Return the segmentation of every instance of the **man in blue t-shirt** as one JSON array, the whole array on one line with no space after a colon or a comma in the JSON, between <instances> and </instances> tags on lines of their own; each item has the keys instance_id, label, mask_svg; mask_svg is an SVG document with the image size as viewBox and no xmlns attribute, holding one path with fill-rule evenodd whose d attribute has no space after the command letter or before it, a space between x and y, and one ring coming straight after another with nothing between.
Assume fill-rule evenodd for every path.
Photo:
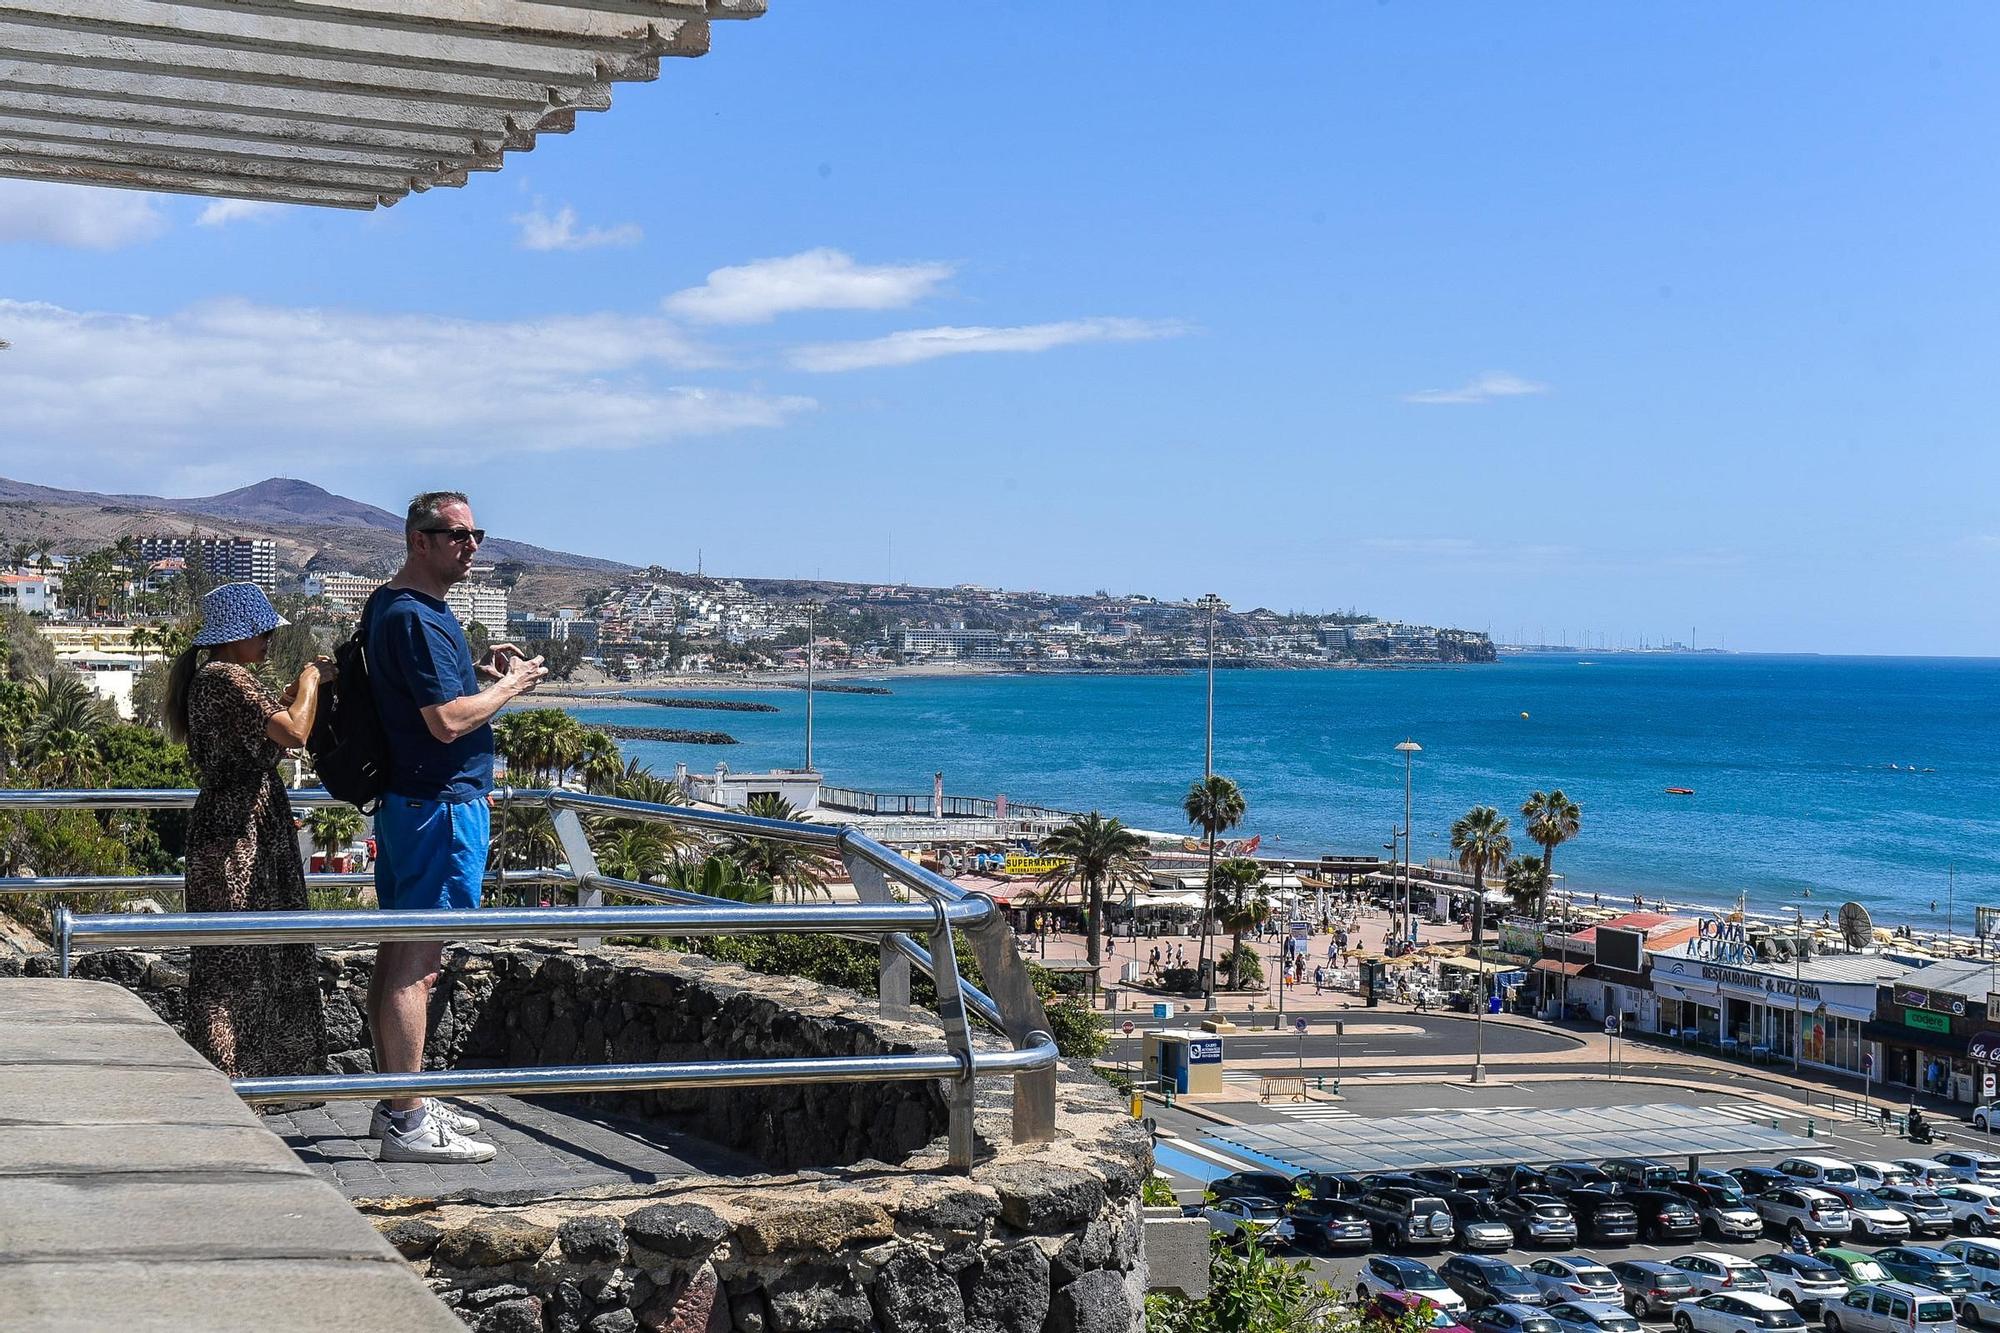
<instances>
[{"instance_id":1,"label":"man in blue t-shirt","mask_svg":"<svg viewBox=\"0 0 2000 1333\"><path fill-rule=\"evenodd\" d=\"M392 779L374 818L378 849L375 874L378 905L391 911L477 909L487 857L494 751L491 718L545 675L541 657L527 659L511 644L497 644L476 664L460 626L444 599L450 587L466 578L485 532L475 527L467 499L459 492L428 492L413 499L406 515L406 560L394 578L371 598L364 612L369 675L390 752ZM439 973L443 945L434 941L380 943L368 1001L378 1071L415 1072L422 1068L430 995ZM371 1127L385 1161L480 1162L495 1156L494 1146L470 1138L480 1127L475 1119L435 1101L397 1097L378 1105Z\"/></svg>"}]
</instances>

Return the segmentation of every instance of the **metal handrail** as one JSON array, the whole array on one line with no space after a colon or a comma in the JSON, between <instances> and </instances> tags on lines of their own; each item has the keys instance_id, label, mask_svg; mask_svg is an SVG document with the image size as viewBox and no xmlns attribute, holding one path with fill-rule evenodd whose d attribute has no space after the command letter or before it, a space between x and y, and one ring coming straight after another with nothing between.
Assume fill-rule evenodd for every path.
<instances>
[{"instance_id":1,"label":"metal handrail","mask_svg":"<svg viewBox=\"0 0 2000 1333\"><path fill-rule=\"evenodd\" d=\"M954 1168L969 1171L972 1159L972 1087L979 1075L1013 1079L1015 1143L1043 1143L1054 1137L1056 1045L1011 931L992 898L963 888L850 827L775 820L741 813L661 805L574 791L501 788L493 794L500 804L539 803L550 809L569 866L553 871L507 871L497 877L502 884L561 884L576 889L578 907L422 912L361 911L76 916L62 905L54 913L62 973L69 976L74 946L95 943L161 946L298 943L354 944L389 940L579 938L643 932L685 936L801 932L877 938L882 944L881 998L886 1012L908 1006L908 969L913 963L936 981L947 1054L345 1075L239 1080L233 1086L250 1101L488 1092L606 1091L883 1079L950 1079L950 1159ZM601 875L579 820L585 816L655 820L715 834L802 843L832 851L846 864L863 900L860 904L749 904ZM194 790L0 791L0 813L23 809L179 809L194 804ZM3 892L71 893L174 885L176 876L0 878ZM1011 1052L976 1052L966 1022L979 1017L1010 1039ZM959 976L953 933L963 931L988 985L985 991ZM330 874L307 877L310 885L349 886L373 882L369 875ZM340 805L321 789L289 791L294 806ZM641 899L645 908L602 907L606 892ZM892 882L928 901L898 902L885 888ZM911 936L929 934L929 949Z\"/></svg>"}]
</instances>

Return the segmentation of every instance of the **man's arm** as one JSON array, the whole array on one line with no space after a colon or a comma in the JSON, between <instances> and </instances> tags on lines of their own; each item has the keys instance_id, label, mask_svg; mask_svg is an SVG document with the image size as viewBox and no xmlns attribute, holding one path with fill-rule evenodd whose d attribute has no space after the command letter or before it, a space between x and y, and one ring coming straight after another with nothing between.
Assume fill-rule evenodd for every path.
<instances>
[{"instance_id":1,"label":"man's arm","mask_svg":"<svg viewBox=\"0 0 2000 1333\"><path fill-rule=\"evenodd\" d=\"M422 708L421 713L430 732L440 744L450 744L489 722L505 704L537 683L547 673L540 656L530 659L508 655L504 672L484 689L476 693Z\"/></svg>"}]
</instances>

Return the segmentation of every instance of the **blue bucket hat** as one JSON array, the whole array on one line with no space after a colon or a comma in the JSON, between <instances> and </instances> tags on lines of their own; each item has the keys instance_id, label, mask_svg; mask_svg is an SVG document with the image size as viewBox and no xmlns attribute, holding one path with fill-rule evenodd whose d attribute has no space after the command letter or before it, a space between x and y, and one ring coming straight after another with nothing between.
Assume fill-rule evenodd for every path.
<instances>
[{"instance_id":1,"label":"blue bucket hat","mask_svg":"<svg viewBox=\"0 0 2000 1333\"><path fill-rule=\"evenodd\" d=\"M261 588L253 582L235 582L216 587L203 597L201 607L201 626L193 641L194 646L212 646L249 639L290 623L275 610Z\"/></svg>"}]
</instances>

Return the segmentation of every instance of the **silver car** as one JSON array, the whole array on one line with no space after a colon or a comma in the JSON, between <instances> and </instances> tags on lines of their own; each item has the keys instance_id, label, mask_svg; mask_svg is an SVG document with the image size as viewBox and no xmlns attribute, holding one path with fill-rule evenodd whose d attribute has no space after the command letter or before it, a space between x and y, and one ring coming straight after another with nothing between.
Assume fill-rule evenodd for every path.
<instances>
[{"instance_id":1,"label":"silver car","mask_svg":"<svg viewBox=\"0 0 2000 1333\"><path fill-rule=\"evenodd\" d=\"M1954 1228L1954 1215L1936 1190L1913 1184L1885 1184L1874 1187L1873 1192L1892 1208L1902 1213L1909 1221L1913 1234L1935 1236L1949 1234Z\"/></svg>"},{"instance_id":2,"label":"silver car","mask_svg":"<svg viewBox=\"0 0 2000 1333\"><path fill-rule=\"evenodd\" d=\"M1600 1301L1570 1301L1557 1303L1546 1308L1545 1312L1555 1323L1560 1333L1642 1333L1640 1322L1620 1306Z\"/></svg>"}]
</instances>

